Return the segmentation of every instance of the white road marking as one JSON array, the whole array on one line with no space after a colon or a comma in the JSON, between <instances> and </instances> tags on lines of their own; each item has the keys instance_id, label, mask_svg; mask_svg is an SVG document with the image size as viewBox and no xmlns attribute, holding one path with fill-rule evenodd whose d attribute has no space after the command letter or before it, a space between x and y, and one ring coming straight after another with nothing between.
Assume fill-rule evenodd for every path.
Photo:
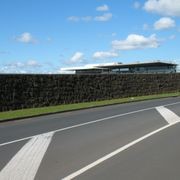
<instances>
[{"instance_id":1,"label":"white road marking","mask_svg":"<svg viewBox=\"0 0 180 180\"><path fill-rule=\"evenodd\" d=\"M168 109L163 106L159 106L161 107L156 107L156 109L163 117L169 124L173 124L179 122L180 122L180 117L175 114L175 113Z\"/></svg>"},{"instance_id":2,"label":"white road marking","mask_svg":"<svg viewBox=\"0 0 180 180\"><path fill-rule=\"evenodd\" d=\"M26 143L19 151L9 162L2 170L0 173L0 179L3 180L32 180L34 179L41 162L51 141L53 135L52 131L51 133L41 134L43 135L33 137L33 138Z\"/></svg>"},{"instance_id":3,"label":"white road marking","mask_svg":"<svg viewBox=\"0 0 180 180\"><path fill-rule=\"evenodd\" d=\"M75 128L80 127L91 124L104 121L109 120L115 118L124 116L137 113L145 111L151 110L157 107L155 106L153 107L148 108L135 111L125 113L112 116L104 118L103 118L96 120L80 124L78 124L76 125L63 128L52 131L49 131L49 133L54 133L63 131ZM19 142L33 138L38 135L34 135L32 136L31 136L15 140L3 143L0 144L0 147L3 146L18 142ZM161 106L170 106L178 104L180 104L180 102L176 102L176 103L165 104ZM42 133L43 134L38 134L40 135L44 134Z\"/></svg>"},{"instance_id":4,"label":"white road marking","mask_svg":"<svg viewBox=\"0 0 180 180\"><path fill-rule=\"evenodd\" d=\"M175 125L175 123L173 124L169 124L150 133L134 141L133 141L126 145L108 154L92 163L73 173L63 178L62 180L71 180L87 171L105 161L122 152L123 151L124 151L140 142L148 138L153 135L158 133L170 127L171 126ZM176 123L178 123L177 121Z\"/></svg>"}]
</instances>

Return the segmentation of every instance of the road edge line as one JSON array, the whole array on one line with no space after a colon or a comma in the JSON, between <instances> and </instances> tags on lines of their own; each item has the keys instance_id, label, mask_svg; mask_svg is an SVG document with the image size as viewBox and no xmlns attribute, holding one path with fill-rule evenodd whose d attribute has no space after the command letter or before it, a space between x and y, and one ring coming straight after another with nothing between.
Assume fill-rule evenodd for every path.
<instances>
[{"instance_id":1,"label":"road edge line","mask_svg":"<svg viewBox=\"0 0 180 180\"><path fill-rule=\"evenodd\" d=\"M116 155L124 151L140 142L160 132L180 122L177 122L173 124L169 124L158 129L141 137L142 138L139 138L125 145L106 155L101 158L98 159L92 163L91 163L88 165L82 168L67 176L61 179L64 180L70 180L80 175L96 166L111 158Z\"/></svg>"},{"instance_id":2,"label":"road edge line","mask_svg":"<svg viewBox=\"0 0 180 180\"><path fill-rule=\"evenodd\" d=\"M138 110L125 113L121 114L113 115L115 116L110 116L108 117L95 120L84 123L78 124L76 125L63 128L51 131L50 131L43 133L31 136L19 139L7 142L2 143L1 142L0 147L11 144L18 142L19 142L30 139L36 136L38 136L42 134L51 133L51 132L54 133L63 131L75 128L80 127L91 124L104 121L107 120L119 117L125 116L127 115L136 113L150 110L154 109L159 106L156 106L148 108ZM172 103L161 105L162 106L170 106L178 104L180 104L180 102L175 102L177 103Z\"/></svg>"}]
</instances>

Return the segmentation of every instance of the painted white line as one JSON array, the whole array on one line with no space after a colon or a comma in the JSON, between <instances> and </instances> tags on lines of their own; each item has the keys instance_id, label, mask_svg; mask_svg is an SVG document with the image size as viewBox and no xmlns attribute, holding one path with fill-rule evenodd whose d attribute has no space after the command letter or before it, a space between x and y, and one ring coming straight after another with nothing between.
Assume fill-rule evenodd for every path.
<instances>
[{"instance_id":1,"label":"painted white line","mask_svg":"<svg viewBox=\"0 0 180 180\"><path fill-rule=\"evenodd\" d=\"M177 103L172 103L161 105L162 106L171 106L175 105L180 104L180 102L175 102Z\"/></svg>"},{"instance_id":2,"label":"painted white line","mask_svg":"<svg viewBox=\"0 0 180 180\"><path fill-rule=\"evenodd\" d=\"M31 139L39 135L35 135L36 136L31 136L19 139L7 142L0 144L0 147L3 146L15 143L27 140ZM40 135L42 134L38 134Z\"/></svg>"},{"instance_id":3,"label":"painted white line","mask_svg":"<svg viewBox=\"0 0 180 180\"><path fill-rule=\"evenodd\" d=\"M150 107L152 108L143 109L139 110L126 113L122 114L120 114L104 118L95 120L93 121L88 122L75 125L59 129L53 131L49 131L54 133L63 131L68 130L75 128L80 127L87 125L96 123L112 119L119 117L120 117L132 114L141 112L151 110L155 108L156 107ZM33 138L38 135L34 135L36 136L31 136L19 139L12 141L7 142L0 144L0 147L3 146L18 142L19 142Z\"/></svg>"},{"instance_id":4,"label":"painted white line","mask_svg":"<svg viewBox=\"0 0 180 180\"><path fill-rule=\"evenodd\" d=\"M108 154L92 163L73 173L63 178L62 180L70 180L80 175L94 167L107 160L120 153L125 150L126 150L131 147L144 140L155 134L156 134L170 127L171 126L176 125L174 124L169 124L152 132L134 141L133 141L126 145Z\"/></svg>"},{"instance_id":5,"label":"painted white line","mask_svg":"<svg viewBox=\"0 0 180 180\"><path fill-rule=\"evenodd\" d=\"M159 106L161 107L156 107L156 109L163 117L169 124L173 124L177 122L180 122L180 117L175 114L175 113L168 109L163 106Z\"/></svg>"},{"instance_id":6,"label":"painted white line","mask_svg":"<svg viewBox=\"0 0 180 180\"><path fill-rule=\"evenodd\" d=\"M32 180L34 179L41 162L51 141L53 134L54 133L46 133L48 134L43 134L39 136L36 136L27 142L19 151L9 162L2 170L0 173L0 179L3 180Z\"/></svg>"},{"instance_id":7,"label":"painted white line","mask_svg":"<svg viewBox=\"0 0 180 180\"><path fill-rule=\"evenodd\" d=\"M51 132L54 133L63 131L68 130L75 128L81 127L87 125L100 122L112 119L119 117L122 117L128 115L137 113L145 111L151 110L157 107L156 106L148 108L135 111L124 113L122 114L118 114L113 116L107 117L92 121L84 123L78 124L76 125L63 128L52 131L49 131L50 134ZM15 140L3 143L0 144L0 148L2 146L8 145L10 144L19 142L30 139L38 135L34 135L32 136L31 136ZM161 106L170 106L178 104L180 104L180 102L176 102L176 103L165 104ZM41 135L40 133L39 135Z\"/></svg>"}]
</instances>

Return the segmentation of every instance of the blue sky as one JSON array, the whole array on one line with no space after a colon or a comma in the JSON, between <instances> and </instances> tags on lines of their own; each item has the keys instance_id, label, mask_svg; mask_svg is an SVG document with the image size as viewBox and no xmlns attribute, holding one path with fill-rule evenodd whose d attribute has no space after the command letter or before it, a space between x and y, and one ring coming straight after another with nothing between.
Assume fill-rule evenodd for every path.
<instances>
[{"instance_id":1,"label":"blue sky","mask_svg":"<svg viewBox=\"0 0 180 180\"><path fill-rule=\"evenodd\" d=\"M67 67L82 66L87 64L91 64L113 62L120 62L125 63L151 61L155 60L170 61L180 64L180 55L179 51L180 43L180 0L127 0L123 1L115 0L26 0L0 0L0 21L1 25L0 36L0 73L60 73L62 67Z\"/></svg>"}]
</instances>

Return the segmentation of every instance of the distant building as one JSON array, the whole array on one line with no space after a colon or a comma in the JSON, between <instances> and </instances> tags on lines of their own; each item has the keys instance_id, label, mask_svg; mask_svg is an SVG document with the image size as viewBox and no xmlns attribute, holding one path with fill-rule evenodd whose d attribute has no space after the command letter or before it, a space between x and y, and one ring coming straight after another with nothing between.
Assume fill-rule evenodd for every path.
<instances>
[{"instance_id":1,"label":"distant building","mask_svg":"<svg viewBox=\"0 0 180 180\"><path fill-rule=\"evenodd\" d=\"M177 69L177 64L158 61L156 62L138 63L127 64L117 63L101 64L88 66L73 68L65 68L62 70L69 71L75 71L76 74L128 74L135 73L139 74L160 73L176 73Z\"/></svg>"}]
</instances>

